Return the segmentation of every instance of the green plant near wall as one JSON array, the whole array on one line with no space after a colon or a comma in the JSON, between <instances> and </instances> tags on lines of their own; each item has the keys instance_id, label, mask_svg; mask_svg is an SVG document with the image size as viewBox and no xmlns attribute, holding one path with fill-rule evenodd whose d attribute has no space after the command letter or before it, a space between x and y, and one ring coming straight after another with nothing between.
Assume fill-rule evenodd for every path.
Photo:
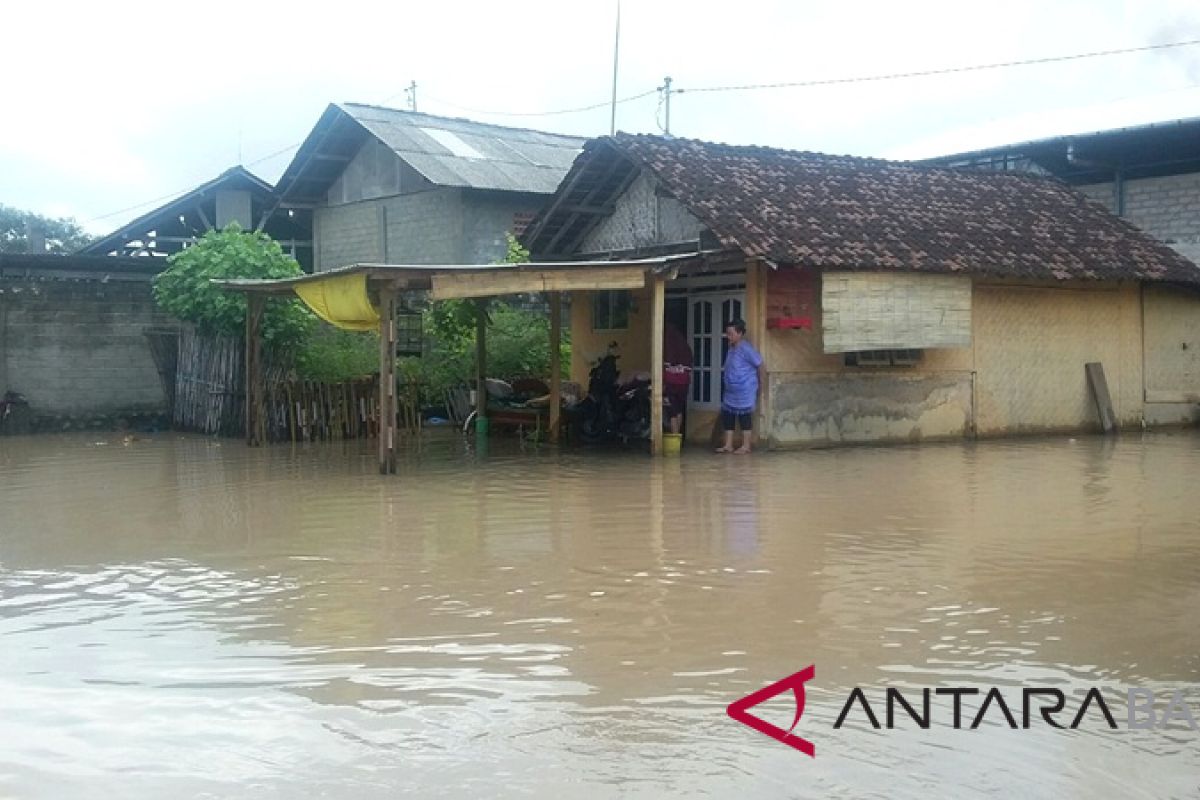
<instances>
[{"instance_id":1,"label":"green plant near wall","mask_svg":"<svg viewBox=\"0 0 1200 800\"><path fill-rule=\"evenodd\" d=\"M362 332L342 330L320 322L307 336L296 352L294 364L297 375L303 379L334 383L377 375L379 370L379 336L377 331Z\"/></svg>"},{"instance_id":2,"label":"green plant near wall","mask_svg":"<svg viewBox=\"0 0 1200 800\"><path fill-rule=\"evenodd\" d=\"M208 232L193 245L169 257L167 269L154 279L154 297L163 309L180 319L194 323L202 333L237 336L244 332L247 302L244 293L224 290L212 284L212 279L253 278L290 278L303 274L299 264L283 252L279 244L262 232L247 232L234 223L221 230ZM315 317L296 299L269 298L265 306L262 327L264 345L271 350L293 350L301 345L315 325Z\"/></svg>"},{"instance_id":3,"label":"green plant near wall","mask_svg":"<svg viewBox=\"0 0 1200 800\"><path fill-rule=\"evenodd\" d=\"M429 354L420 359L405 359L404 369L407 374L417 376L426 387L429 401L439 402L447 388L471 382L474 378L475 348L478 315L483 312L488 318L487 351L487 371L490 376L505 378L529 376L549 377L549 321L547 316L513 305L501 298L489 298L485 301L469 300L450 300L433 302L424 312L423 326L426 335L432 343ZM512 234L507 233L506 257L500 263L525 263L529 261L529 253ZM569 377L570 347L568 331L564 329L560 347L560 365L563 378Z\"/></svg>"}]
</instances>

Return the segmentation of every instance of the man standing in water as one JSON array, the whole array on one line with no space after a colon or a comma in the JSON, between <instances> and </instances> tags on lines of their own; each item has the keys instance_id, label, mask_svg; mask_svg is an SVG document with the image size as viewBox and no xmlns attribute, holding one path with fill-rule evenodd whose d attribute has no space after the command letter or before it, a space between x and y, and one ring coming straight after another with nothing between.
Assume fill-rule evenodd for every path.
<instances>
[{"instance_id":1,"label":"man standing in water","mask_svg":"<svg viewBox=\"0 0 1200 800\"><path fill-rule=\"evenodd\" d=\"M756 349L745 339L746 323L739 318L726 323L725 332L729 345L723 369L723 390L721 406L721 416L724 433L724 445L716 451L723 453L749 454L751 450L753 419L760 383L759 377L763 367L763 359ZM742 446L735 450L733 446L735 422L741 425L742 433Z\"/></svg>"}]
</instances>

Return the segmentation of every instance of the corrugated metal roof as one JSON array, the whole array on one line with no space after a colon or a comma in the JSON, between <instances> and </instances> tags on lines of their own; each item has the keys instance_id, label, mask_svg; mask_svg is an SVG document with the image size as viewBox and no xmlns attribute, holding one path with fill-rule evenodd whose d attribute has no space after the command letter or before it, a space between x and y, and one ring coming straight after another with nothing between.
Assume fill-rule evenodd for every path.
<instances>
[{"instance_id":1,"label":"corrugated metal roof","mask_svg":"<svg viewBox=\"0 0 1200 800\"><path fill-rule=\"evenodd\" d=\"M552 194L582 149L583 138L517 128L511 128L424 114L350 103L337 106L430 181L439 185Z\"/></svg>"}]
</instances>

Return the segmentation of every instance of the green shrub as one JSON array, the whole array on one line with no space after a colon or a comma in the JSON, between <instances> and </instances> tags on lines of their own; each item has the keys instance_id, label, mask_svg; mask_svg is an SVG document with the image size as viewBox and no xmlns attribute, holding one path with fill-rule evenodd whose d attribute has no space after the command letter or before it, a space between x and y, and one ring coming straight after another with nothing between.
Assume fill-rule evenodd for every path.
<instances>
[{"instance_id":1,"label":"green shrub","mask_svg":"<svg viewBox=\"0 0 1200 800\"><path fill-rule=\"evenodd\" d=\"M473 301L454 300L433 303L424 313L424 331L430 343L425 357L402 359L402 374L413 376L425 387L427 402L442 403L446 389L473 382L475 374L476 320L478 305ZM487 376L507 379L530 376L546 379L549 375L549 321L547 316L494 300L488 307L489 323L487 335ZM568 378L570 357L569 331L564 326L560 350L560 373Z\"/></svg>"},{"instance_id":2,"label":"green shrub","mask_svg":"<svg viewBox=\"0 0 1200 800\"><path fill-rule=\"evenodd\" d=\"M219 231L209 231L195 244L169 257L167 269L154 279L154 295L160 307L178 318L195 324L205 334L239 336L244 333L247 301L244 293L226 290L213 285L212 279L251 278L290 278L303 274L297 262L283 252L278 243L262 232L245 232L235 223ZM267 348L275 351L295 349L313 327L316 319L298 299L271 298L266 301L262 324L263 341Z\"/></svg>"},{"instance_id":3,"label":"green shrub","mask_svg":"<svg viewBox=\"0 0 1200 800\"><path fill-rule=\"evenodd\" d=\"M327 324L320 324L314 328L299 347L295 355L295 368L298 376L303 379L331 383L335 383L377 374L379 367L379 334L374 331L363 332L343 330Z\"/></svg>"}]
</instances>

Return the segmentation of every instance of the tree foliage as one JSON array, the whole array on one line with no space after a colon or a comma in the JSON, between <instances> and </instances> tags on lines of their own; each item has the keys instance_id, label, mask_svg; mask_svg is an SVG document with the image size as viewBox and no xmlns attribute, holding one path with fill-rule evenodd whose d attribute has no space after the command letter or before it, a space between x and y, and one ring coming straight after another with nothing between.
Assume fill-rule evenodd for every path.
<instances>
[{"instance_id":1,"label":"tree foliage","mask_svg":"<svg viewBox=\"0 0 1200 800\"><path fill-rule=\"evenodd\" d=\"M44 235L48 252L58 254L66 254L74 252L90 244L95 238L85 232L81 225L72 218L51 218L28 211L0 204L0 252L9 253L29 253L29 243L27 237L28 226L33 226L41 230Z\"/></svg>"},{"instance_id":2,"label":"tree foliage","mask_svg":"<svg viewBox=\"0 0 1200 800\"><path fill-rule=\"evenodd\" d=\"M270 279L295 277L303 274L299 264L283 252L279 244L262 232L245 232L235 223L219 231L209 231L195 244L171 256L168 269L158 275L154 282L154 294L159 305L174 316L196 324L202 332L217 335L241 335L244 330L247 300L243 293L224 290L212 284L213 279L249 278ZM293 349L304 341L316 319L298 300L270 298L266 303L262 324L263 341L268 348L279 350Z\"/></svg>"}]
</instances>

